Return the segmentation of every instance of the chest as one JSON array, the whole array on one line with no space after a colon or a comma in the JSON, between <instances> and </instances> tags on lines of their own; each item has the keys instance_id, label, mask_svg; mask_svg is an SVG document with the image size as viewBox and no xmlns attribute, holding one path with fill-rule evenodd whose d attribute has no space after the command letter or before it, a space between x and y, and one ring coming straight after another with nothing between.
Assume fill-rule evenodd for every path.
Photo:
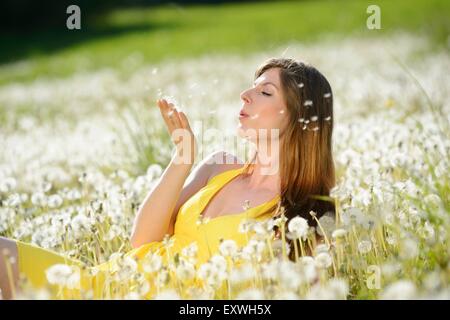
<instances>
[{"instance_id":1,"label":"chest","mask_svg":"<svg viewBox=\"0 0 450 320\"><path fill-rule=\"evenodd\" d=\"M206 205L203 209L200 215L204 218L214 218L220 216L240 213L244 211L248 208L258 206L272 199L274 195L266 190L250 190L247 183L238 180L234 180L217 190L213 191Z\"/></svg>"}]
</instances>

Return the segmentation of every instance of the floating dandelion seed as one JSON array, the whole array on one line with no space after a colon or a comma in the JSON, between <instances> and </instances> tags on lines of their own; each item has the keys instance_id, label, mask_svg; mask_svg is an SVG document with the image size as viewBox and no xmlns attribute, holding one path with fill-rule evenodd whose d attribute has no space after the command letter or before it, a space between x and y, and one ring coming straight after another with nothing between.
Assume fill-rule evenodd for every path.
<instances>
[{"instance_id":1,"label":"floating dandelion seed","mask_svg":"<svg viewBox=\"0 0 450 320\"><path fill-rule=\"evenodd\" d=\"M279 113L282 114L286 111L283 110L280 110Z\"/></svg>"},{"instance_id":2,"label":"floating dandelion seed","mask_svg":"<svg viewBox=\"0 0 450 320\"><path fill-rule=\"evenodd\" d=\"M299 88L303 88L304 87L304 83L300 83L297 85Z\"/></svg>"},{"instance_id":3,"label":"floating dandelion seed","mask_svg":"<svg viewBox=\"0 0 450 320\"><path fill-rule=\"evenodd\" d=\"M302 130L306 130L307 126L305 125L303 125Z\"/></svg>"},{"instance_id":4,"label":"floating dandelion seed","mask_svg":"<svg viewBox=\"0 0 450 320\"><path fill-rule=\"evenodd\" d=\"M304 120L304 123L307 124L311 121L307 119L308 120Z\"/></svg>"},{"instance_id":5,"label":"floating dandelion seed","mask_svg":"<svg viewBox=\"0 0 450 320\"><path fill-rule=\"evenodd\" d=\"M301 123L305 122L304 121L304 118L300 118L297 120Z\"/></svg>"},{"instance_id":6,"label":"floating dandelion seed","mask_svg":"<svg viewBox=\"0 0 450 320\"><path fill-rule=\"evenodd\" d=\"M158 70L158 68L153 68L152 73L153 75L157 74Z\"/></svg>"},{"instance_id":7,"label":"floating dandelion seed","mask_svg":"<svg viewBox=\"0 0 450 320\"><path fill-rule=\"evenodd\" d=\"M318 120L318 116L313 116L309 119L311 119L311 121L317 121Z\"/></svg>"},{"instance_id":8,"label":"floating dandelion seed","mask_svg":"<svg viewBox=\"0 0 450 320\"><path fill-rule=\"evenodd\" d=\"M331 93L325 93L324 96L324 98L330 98L331 97Z\"/></svg>"},{"instance_id":9,"label":"floating dandelion seed","mask_svg":"<svg viewBox=\"0 0 450 320\"><path fill-rule=\"evenodd\" d=\"M327 117L323 119L326 121L330 121L331 120L331 116L327 116Z\"/></svg>"},{"instance_id":10,"label":"floating dandelion seed","mask_svg":"<svg viewBox=\"0 0 450 320\"><path fill-rule=\"evenodd\" d=\"M315 127L311 130L314 131L318 131L319 129L319 127Z\"/></svg>"},{"instance_id":11,"label":"floating dandelion seed","mask_svg":"<svg viewBox=\"0 0 450 320\"><path fill-rule=\"evenodd\" d=\"M288 50L289 50L290 46L288 46L283 52L281 56L284 57Z\"/></svg>"},{"instance_id":12,"label":"floating dandelion seed","mask_svg":"<svg viewBox=\"0 0 450 320\"><path fill-rule=\"evenodd\" d=\"M312 106L313 105L313 101L311 100L305 100L304 105L305 106Z\"/></svg>"}]
</instances>

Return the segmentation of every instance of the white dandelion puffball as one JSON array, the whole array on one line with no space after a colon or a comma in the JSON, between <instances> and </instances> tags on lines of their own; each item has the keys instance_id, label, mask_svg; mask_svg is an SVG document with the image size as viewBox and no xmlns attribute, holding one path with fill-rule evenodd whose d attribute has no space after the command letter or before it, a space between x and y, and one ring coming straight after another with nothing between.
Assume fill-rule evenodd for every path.
<instances>
[{"instance_id":1,"label":"white dandelion puffball","mask_svg":"<svg viewBox=\"0 0 450 320\"><path fill-rule=\"evenodd\" d=\"M315 263L318 268L325 269L331 266L332 264L332 257L326 252L321 252L317 254L318 255L314 258L315 262Z\"/></svg>"},{"instance_id":2,"label":"white dandelion puffball","mask_svg":"<svg viewBox=\"0 0 450 320\"><path fill-rule=\"evenodd\" d=\"M234 256L237 252L237 245L235 241L230 239L222 241L222 242L219 247L219 249L220 253L224 256Z\"/></svg>"},{"instance_id":3,"label":"white dandelion puffball","mask_svg":"<svg viewBox=\"0 0 450 320\"><path fill-rule=\"evenodd\" d=\"M293 218L289 222L288 226L288 230L298 238L302 238L304 239L306 238L309 226L307 221L304 218L297 216Z\"/></svg>"},{"instance_id":4,"label":"white dandelion puffball","mask_svg":"<svg viewBox=\"0 0 450 320\"><path fill-rule=\"evenodd\" d=\"M181 300L181 298L179 294L173 289L168 289L164 290L154 296L154 300Z\"/></svg>"},{"instance_id":5,"label":"white dandelion puffball","mask_svg":"<svg viewBox=\"0 0 450 320\"><path fill-rule=\"evenodd\" d=\"M362 254L366 254L370 252L372 248L372 242L369 240L363 240L359 242L358 247L358 251Z\"/></svg>"},{"instance_id":6,"label":"white dandelion puffball","mask_svg":"<svg viewBox=\"0 0 450 320\"><path fill-rule=\"evenodd\" d=\"M380 300L398 300L415 299L417 293L416 286L411 281L407 280L400 280L387 286L380 295Z\"/></svg>"},{"instance_id":7,"label":"white dandelion puffball","mask_svg":"<svg viewBox=\"0 0 450 320\"><path fill-rule=\"evenodd\" d=\"M337 229L332 232L332 238L337 239L345 237L345 236L347 233L348 232L344 229Z\"/></svg>"},{"instance_id":8,"label":"white dandelion puffball","mask_svg":"<svg viewBox=\"0 0 450 320\"><path fill-rule=\"evenodd\" d=\"M252 288L253 289L248 289L244 290L237 295L236 299L239 300L262 300L264 299L264 295L262 291L261 290Z\"/></svg>"},{"instance_id":9,"label":"white dandelion puffball","mask_svg":"<svg viewBox=\"0 0 450 320\"><path fill-rule=\"evenodd\" d=\"M64 264L56 264L46 269L46 278L50 284L58 285L72 289L79 288L80 282L80 274L77 268Z\"/></svg>"},{"instance_id":10,"label":"white dandelion puffball","mask_svg":"<svg viewBox=\"0 0 450 320\"><path fill-rule=\"evenodd\" d=\"M321 236L324 236L323 232L323 230L328 237L329 237L335 229L336 227L336 222L334 218L331 213L327 213L322 216L319 220L320 228L318 225L317 229L317 233Z\"/></svg>"}]
</instances>

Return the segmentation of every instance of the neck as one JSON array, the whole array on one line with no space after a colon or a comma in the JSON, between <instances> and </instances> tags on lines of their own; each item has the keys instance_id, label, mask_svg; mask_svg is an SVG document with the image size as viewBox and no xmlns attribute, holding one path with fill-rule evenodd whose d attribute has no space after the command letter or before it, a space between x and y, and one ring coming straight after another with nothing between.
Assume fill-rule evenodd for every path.
<instances>
[{"instance_id":1,"label":"neck","mask_svg":"<svg viewBox=\"0 0 450 320\"><path fill-rule=\"evenodd\" d=\"M258 143L255 150L256 156L252 164L252 171L248 178L248 184L250 189L266 189L273 190L273 192L279 194L281 181L280 176L279 163L279 149L278 142L274 143L267 143L263 146Z\"/></svg>"}]
</instances>

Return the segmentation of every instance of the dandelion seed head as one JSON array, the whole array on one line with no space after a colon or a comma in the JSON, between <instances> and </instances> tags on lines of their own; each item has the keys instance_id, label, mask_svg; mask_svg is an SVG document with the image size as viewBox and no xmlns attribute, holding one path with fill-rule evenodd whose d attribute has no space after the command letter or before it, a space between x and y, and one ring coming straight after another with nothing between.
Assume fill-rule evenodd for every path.
<instances>
[{"instance_id":1,"label":"dandelion seed head","mask_svg":"<svg viewBox=\"0 0 450 320\"><path fill-rule=\"evenodd\" d=\"M419 249L418 245L416 241L410 238L404 238L400 243L400 257L405 260L413 259L417 257L419 254Z\"/></svg>"},{"instance_id":2,"label":"dandelion seed head","mask_svg":"<svg viewBox=\"0 0 450 320\"><path fill-rule=\"evenodd\" d=\"M290 232L297 237L295 238L300 238L305 239L307 235L307 232L309 227L308 222L304 218L297 216L290 220L288 227L289 232Z\"/></svg>"},{"instance_id":3,"label":"dandelion seed head","mask_svg":"<svg viewBox=\"0 0 450 320\"><path fill-rule=\"evenodd\" d=\"M63 202L63 200L61 196L57 194L55 194L48 197L48 206L51 208L57 208L61 206Z\"/></svg>"},{"instance_id":4,"label":"dandelion seed head","mask_svg":"<svg viewBox=\"0 0 450 320\"><path fill-rule=\"evenodd\" d=\"M59 285L63 287L67 287L69 289L74 289L79 288L80 284L80 274L77 268L64 264L56 264L49 267L46 271L46 278L50 284Z\"/></svg>"},{"instance_id":5,"label":"dandelion seed head","mask_svg":"<svg viewBox=\"0 0 450 320\"><path fill-rule=\"evenodd\" d=\"M260 290L255 288L251 288L249 289L245 289L239 293L236 297L237 300L260 300L264 299L264 293Z\"/></svg>"},{"instance_id":6,"label":"dandelion seed head","mask_svg":"<svg viewBox=\"0 0 450 320\"><path fill-rule=\"evenodd\" d=\"M241 221L238 227L238 229L239 233L245 233L249 232L251 227L251 223L245 219Z\"/></svg>"},{"instance_id":7,"label":"dandelion seed head","mask_svg":"<svg viewBox=\"0 0 450 320\"><path fill-rule=\"evenodd\" d=\"M408 280L400 280L390 284L381 292L380 297L381 300L395 300L412 299L416 298L417 290L415 284Z\"/></svg>"},{"instance_id":8,"label":"dandelion seed head","mask_svg":"<svg viewBox=\"0 0 450 320\"><path fill-rule=\"evenodd\" d=\"M332 237L335 239L341 238L345 237L345 236L347 233L348 232L344 229L337 229L332 232Z\"/></svg>"},{"instance_id":9,"label":"dandelion seed head","mask_svg":"<svg viewBox=\"0 0 450 320\"><path fill-rule=\"evenodd\" d=\"M181 298L177 291L173 289L164 289L164 290L156 294L153 298L155 300L181 300Z\"/></svg>"},{"instance_id":10,"label":"dandelion seed head","mask_svg":"<svg viewBox=\"0 0 450 320\"><path fill-rule=\"evenodd\" d=\"M221 242L219 249L220 253L224 256L234 256L237 252L237 245L235 241L230 239L229 239Z\"/></svg>"},{"instance_id":11,"label":"dandelion seed head","mask_svg":"<svg viewBox=\"0 0 450 320\"><path fill-rule=\"evenodd\" d=\"M180 261L184 261L176 267L176 271L178 278L184 281L192 279L195 277L196 272L195 268L193 264L189 262L186 262L183 260Z\"/></svg>"},{"instance_id":12,"label":"dandelion seed head","mask_svg":"<svg viewBox=\"0 0 450 320\"><path fill-rule=\"evenodd\" d=\"M363 240L358 243L358 251L362 254L366 254L370 252L372 248L372 242L369 240Z\"/></svg>"},{"instance_id":13,"label":"dandelion seed head","mask_svg":"<svg viewBox=\"0 0 450 320\"><path fill-rule=\"evenodd\" d=\"M8 193L15 189L17 185L17 180L12 177L8 177L3 179L0 182L0 192L7 193Z\"/></svg>"},{"instance_id":14,"label":"dandelion seed head","mask_svg":"<svg viewBox=\"0 0 450 320\"><path fill-rule=\"evenodd\" d=\"M326 252L321 252L317 254L314 259L315 259L316 266L321 269L325 269L331 266L332 264L332 257Z\"/></svg>"},{"instance_id":15,"label":"dandelion seed head","mask_svg":"<svg viewBox=\"0 0 450 320\"><path fill-rule=\"evenodd\" d=\"M326 252L327 253L329 252L330 248L327 244L318 244L315 248L314 250L316 254L316 255L322 252Z\"/></svg>"}]
</instances>

